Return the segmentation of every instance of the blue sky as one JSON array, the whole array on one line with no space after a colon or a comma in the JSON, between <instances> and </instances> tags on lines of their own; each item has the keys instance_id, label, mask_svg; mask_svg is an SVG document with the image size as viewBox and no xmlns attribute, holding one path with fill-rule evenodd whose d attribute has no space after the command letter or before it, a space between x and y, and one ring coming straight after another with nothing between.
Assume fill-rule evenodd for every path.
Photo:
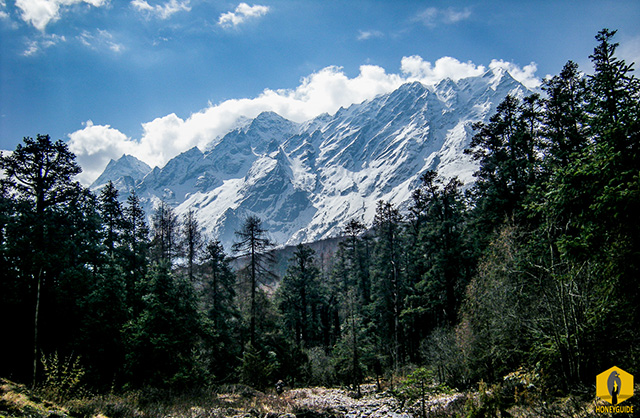
<instances>
[{"instance_id":1,"label":"blue sky","mask_svg":"<svg viewBox=\"0 0 640 418\"><path fill-rule=\"evenodd\" d=\"M414 78L429 84L445 77L461 78L501 65L533 87L545 75L558 73L567 60L574 60L587 72L596 32L604 27L618 30L621 57L640 63L640 0L559 1L404 1L400 0L310 1L261 0L255 2L190 0L0 0L0 149L12 149L24 137L48 132L53 138L67 140L84 168L83 182L96 177L110 159L119 157L124 152L135 155L152 165L161 165L176 154L196 145L202 146L231 127L239 116L253 117L263 110L274 110L298 122L390 90Z\"/></svg>"}]
</instances>

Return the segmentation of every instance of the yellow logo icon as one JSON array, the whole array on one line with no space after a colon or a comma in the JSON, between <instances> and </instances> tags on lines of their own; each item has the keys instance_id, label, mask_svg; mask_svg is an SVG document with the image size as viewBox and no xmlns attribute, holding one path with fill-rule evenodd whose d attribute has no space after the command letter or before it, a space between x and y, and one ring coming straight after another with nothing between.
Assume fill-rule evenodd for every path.
<instances>
[{"instance_id":1,"label":"yellow logo icon","mask_svg":"<svg viewBox=\"0 0 640 418\"><path fill-rule=\"evenodd\" d=\"M619 368L615 366L597 375L596 380L596 395L602 399L614 405L616 405L632 397L634 389L634 376Z\"/></svg>"}]
</instances>

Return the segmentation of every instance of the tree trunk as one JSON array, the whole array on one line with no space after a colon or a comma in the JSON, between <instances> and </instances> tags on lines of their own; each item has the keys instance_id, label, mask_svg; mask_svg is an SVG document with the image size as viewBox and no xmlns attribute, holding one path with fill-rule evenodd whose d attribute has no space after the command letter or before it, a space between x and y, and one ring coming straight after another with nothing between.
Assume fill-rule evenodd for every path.
<instances>
[{"instance_id":1,"label":"tree trunk","mask_svg":"<svg viewBox=\"0 0 640 418\"><path fill-rule=\"evenodd\" d=\"M38 355L39 351L38 342L38 332L39 310L40 304L41 282L42 270L39 271L37 282L37 287L36 300L34 320L34 343L33 366L33 379L32 384L35 389L37 379L37 375Z\"/></svg>"}]
</instances>

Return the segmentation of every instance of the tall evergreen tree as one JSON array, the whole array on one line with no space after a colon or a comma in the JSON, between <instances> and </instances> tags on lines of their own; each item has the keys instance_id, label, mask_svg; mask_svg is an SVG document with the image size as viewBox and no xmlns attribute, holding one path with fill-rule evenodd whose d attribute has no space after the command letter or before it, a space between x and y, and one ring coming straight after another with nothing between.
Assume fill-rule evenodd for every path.
<instances>
[{"instance_id":1,"label":"tall evergreen tree","mask_svg":"<svg viewBox=\"0 0 640 418\"><path fill-rule=\"evenodd\" d=\"M376 330L380 335L380 339L385 347L387 352L390 356L393 369L396 373L403 362L401 346L401 340L403 336L400 319L405 295L404 274L401 264L401 245L400 234L402 226L402 218L398 210L390 202L378 201L374 223L376 235L376 241L374 253L373 278L375 293L374 304L375 314L374 320L377 324Z\"/></svg>"},{"instance_id":2,"label":"tall evergreen tree","mask_svg":"<svg viewBox=\"0 0 640 418\"><path fill-rule=\"evenodd\" d=\"M259 291L259 286L267 284L275 279L275 275L270 268L274 261L273 256L270 252L274 245L267 235L267 230L263 228L261 220L257 217L253 216L249 216L243 224L240 230L235 232L238 239L233 245L233 252L240 257L246 258L246 265L243 269L247 275L250 295L249 320L249 338L251 345L255 347L256 343L256 323L258 315L258 304L257 295Z\"/></svg>"},{"instance_id":3,"label":"tall evergreen tree","mask_svg":"<svg viewBox=\"0 0 640 418\"><path fill-rule=\"evenodd\" d=\"M124 224L123 211L118 197L119 193L112 182L110 180L105 187L101 190L99 198L99 210L101 215L104 228L104 244L110 257L114 257L115 250L121 245L122 231Z\"/></svg>"},{"instance_id":4,"label":"tall evergreen tree","mask_svg":"<svg viewBox=\"0 0 640 418\"><path fill-rule=\"evenodd\" d=\"M407 319L416 314L415 322L421 322L430 327L451 326L456 323L464 289L473 271L474 259L465 235L467 231L466 206L460 188L462 184L457 178L450 179L446 184L432 170L423 175L421 187L414 193L412 207L412 223L418 225L417 237L414 242L414 250L419 256L415 258L418 265L416 269L421 272L421 276L415 284L409 299L411 303L406 314ZM428 321L419 321L421 317Z\"/></svg>"},{"instance_id":5,"label":"tall evergreen tree","mask_svg":"<svg viewBox=\"0 0 640 418\"><path fill-rule=\"evenodd\" d=\"M144 306L140 314L125 326L124 333L126 352L125 368L130 382L137 386L144 386L172 388L184 388L196 384L202 384L205 375L198 357L200 343L203 337L203 323L198 309L192 284L185 279L173 276L168 261L162 261L155 264L150 271L147 292L144 298Z\"/></svg>"},{"instance_id":6,"label":"tall evergreen tree","mask_svg":"<svg viewBox=\"0 0 640 418\"><path fill-rule=\"evenodd\" d=\"M34 332L33 365L33 381L37 376L37 366L40 354L38 333L40 316L41 296L43 292L48 293L53 290L55 278L59 273L60 265L52 264L51 253L65 249L57 248L54 238L55 226L53 216L56 206L69 202L82 188L72 178L82 171L75 161L75 155L68 150L68 146L61 140L52 143L49 135L39 135L34 139L26 136L11 154L0 156L0 170L4 171L6 178L5 182L21 201L26 203L20 207L25 210L24 217L29 223L28 232L25 236L29 250L29 258L20 268L26 280L32 281L31 290L35 303L33 328Z\"/></svg>"},{"instance_id":7,"label":"tall evergreen tree","mask_svg":"<svg viewBox=\"0 0 640 418\"><path fill-rule=\"evenodd\" d=\"M321 307L319 276L320 272L315 263L315 251L307 246L299 244L290 260L289 265L278 289L279 306L284 318L284 322L291 332L298 347L304 346L308 348L321 342L321 325L319 318Z\"/></svg>"},{"instance_id":8,"label":"tall evergreen tree","mask_svg":"<svg viewBox=\"0 0 640 418\"><path fill-rule=\"evenodd\" d=\"M203 267L203 297L209 320L212 326L210 346L212 360L211 365L211 371L218 380L227 380L232 373L237 358L240 352L236 333L239 314L235 305L236 289L236 277L229 264L229 260L224 251L222 244L218 241L210 241L205 247L202 257Z\"/></svg>"},{"instance_id":9,"label":"tall evergreen tree","mask_svg":"<svg viewBox=\"0 0 640 418\"><path fill-rule=\"evenodd\" d=\"M152 235L151 248L153 256L156 261L167 261L171 264L174 259L179 253L179 222L174 210L162 200L152 216Z\"/></svg>"},{"instance_id":10,"label":"tall evergreen tree","mask_svg":"<svg viewBox=\"0 0 640 418\"><path fill-rule=\"evenodd\" d=\"M146 277L149 258L149 230L146 219L146 215L141 205L140 200L134 190L127 199L127 203L123 210L124 223L123 238L125 245L125 249L122 254L123 259L122 263L126 281L127 304L135 316L139 312L142 304L143 287L142 285Z\"/></svg>"},{"instance_id":11,"label":"tall evergreen tree","mask_svg":"<svg viewBox=\"0 0 640 418\"><path fill-rule=\"evenodd\" d=\"M345 268L344 285L356 287L357 291L357 295L362 306L369 304L371 300L371 283L369 266L370 254L370 250L365 235L366 228L364 224L356 219L349 220L343 229L343 233L344 240L340 242L338 254L343 260L343 267Z\"/></svg>"},{"instance_id":12,"label":"tall evergreen tree","mask_svg":"<svg viewBox=\"0 0 640 418\"><path fill-rule=\"evenodd\" d=\"M182 249L184 247L187 264L187 273L190 281L194 281L196 263L198 259L203 246L202 237L199 224L193 210L189 209L183 216L182 227Z\"/></svg>"},{"instance_id":13,"label":"tall evergreen tree","mask_svg":"<svg viewBox=\"0 0 640 418\"><path fill-rule=\"evenodd\" d=\"M543 135L546 139L545 165L549 166L551 164L564 167L581 152L588 141L586 103L587 96L586 77L581 76L576 63L569 61L563 68L560 74L544 81L543 90L547 93L544 102L544 130Z\"/></svg>"},{"instance_id":14,"label":"tall evergreen tree","mask_svg":"<svg viewBox=\"0 0 640 418\"><path fill-rule=\"evenodd\" d=\"M640 209L640 192L637 169L640 163L640 82L632 74L633 68L615 56L617 44L611 41L616 32L603 29L596 37L598 43L591 58L594 65L594 74L587 79L586 114L588 139L567 165L559 168L543 187L544 200L534 208L545 220L539 235L538 248L548 248L543 268L536 273L545 278L544 282L555 285L555 289L546 290L550 304L549 315L555 314L554 324L561 325L563 320L581 325L564 329L556 340L563 372L570 382L584 381L606 363L606 358L617 357L620 364L633 361L626 342L638 339L627 319L640 320L640 311L634 301L639 298L637 277L640 272L640 223L636 214ZM555 306L571 308L572 316L558 315Z\"/></svg>"},{"instance_id":15,"label":"tall evergreen tree","mask_svg":"<svg viewBox=\"0 0 640 418\"><path fill-rule=\"evenodd\" d=\"M476 132L471 142L470 149L464 150L481 164L476 176L477 180L474 186L477 223L482 236L488 237L493 229L509 218L516 218L520 220L526 220L523 209L528 189L539 176L541 151L540 124L541 119L538 95L525 98L524 103L512 96L508 96L498 105L496 114L491 117L489 123L480 122L474 125Z\"/></svg>"}]
</instances>

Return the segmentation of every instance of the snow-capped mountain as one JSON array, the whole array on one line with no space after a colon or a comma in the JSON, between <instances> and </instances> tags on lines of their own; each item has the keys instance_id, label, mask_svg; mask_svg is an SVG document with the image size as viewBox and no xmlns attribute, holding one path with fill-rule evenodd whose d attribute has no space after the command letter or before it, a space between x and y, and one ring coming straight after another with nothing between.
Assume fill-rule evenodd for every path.
<instances>
[{"instance_id":1,"label":"snow-capped mountain","mask_svg":"<svg viewBox=\"0 0 640 418\"><path fill-rule=\"evenodd\" d=\"M92 190L101 189L111 180L117 189L123 191L129 191L147 175L152 169L145 163L130 155L125 154L119 160L110 160L102 174L96 179L90 187Z\"/></svg>"},{"instance_id":2,"label":"snow-capped mountain","mask_svg":"<svg viewBox=\"0 0 640 418\"><path fill-rule=\"evenodd\" d=\"M272 112L264 112L254 119L245 121L222 137L214 139L204 150L193 148L173 158L162 168L151 169L129 156L111 162L92 188L99 188L110 179L119 187L124 199L133 187L144 200L148 214L161 199L175 207L178 214L194 209L205 234L221 240L228 250L235 237L234 233L248 215L258 215L273 238L280 244L307 242L338 235L347 221L356 218L370 225L373 220L377 201L383 199L405 210L422 173L435 168L443 178L456 176L466 183L473 181L473 173L478 167L463 152L471 140L473 123L488 118L507 94L522 96L528 90L503 70L491 70L481 76L454 81L447 79L434 86L426 86L418 82L409 83L388 94L339 110L333 115L324 114L302 124L292 122Z\"/></svg>"}]
</instances>

